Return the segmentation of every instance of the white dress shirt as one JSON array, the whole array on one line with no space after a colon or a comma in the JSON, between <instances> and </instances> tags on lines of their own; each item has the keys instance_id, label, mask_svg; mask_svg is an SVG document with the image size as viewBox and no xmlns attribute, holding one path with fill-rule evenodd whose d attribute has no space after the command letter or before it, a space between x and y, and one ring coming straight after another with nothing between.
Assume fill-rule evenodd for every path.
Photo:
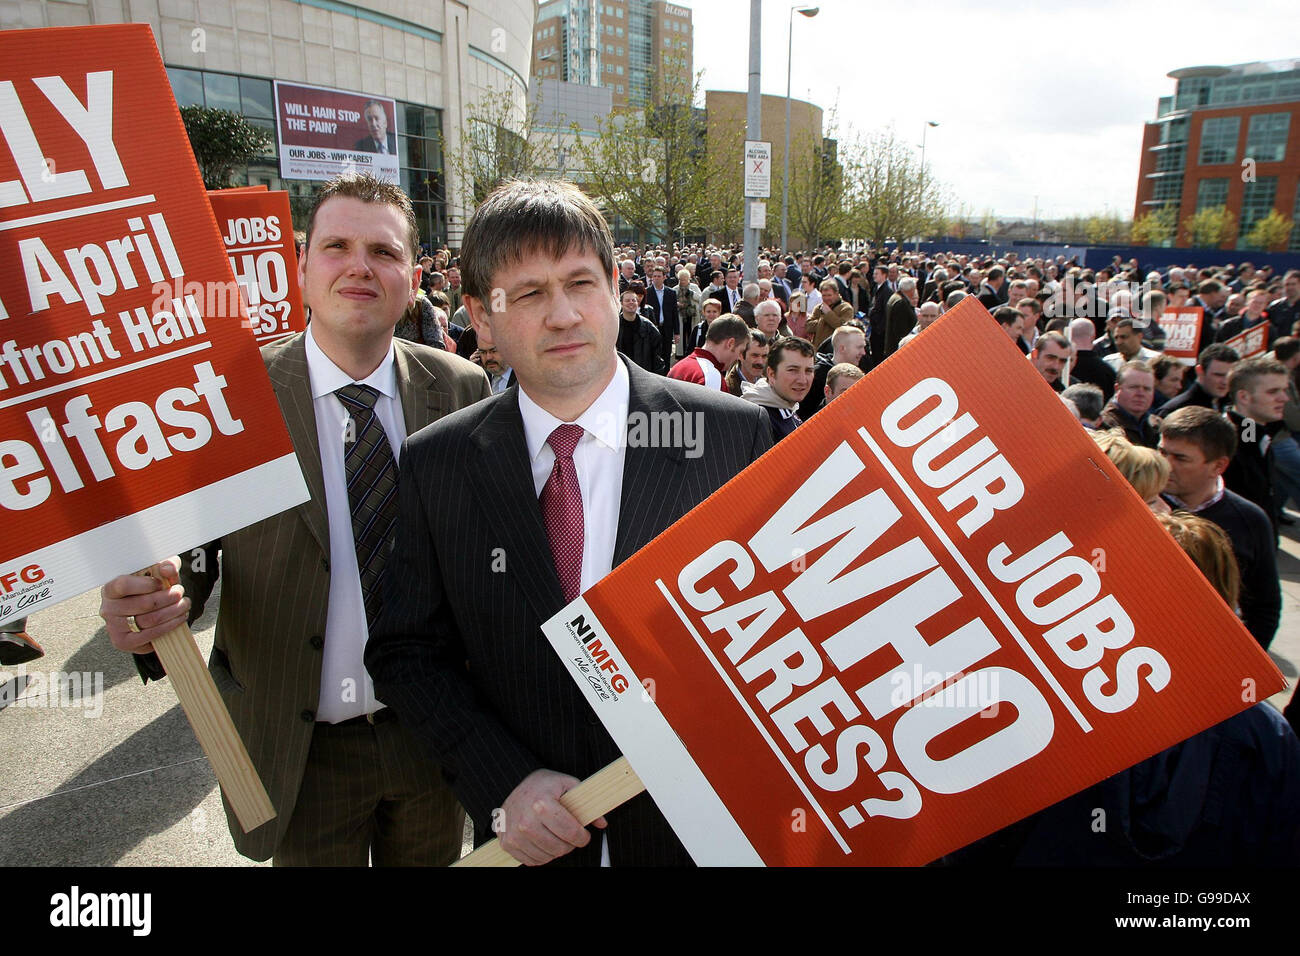
<instances>
[{"instance_id":1,"label":"white dress shirt","mask_svg":"<svg viewBox=\"0 0 1300 956\"><path fill-rule=\"evenodd\" d=\"M351 520L351 507L346 487L344 434L350 416L334 391L355 381L319 349L310 325L304 341L317 427L326 498L325 505L329 534L330 587L324 640L320 698L316 713L318 721L335 723L376 711L384 706L375 699L373 684L362 662L368 632ZM406 435L397 383L393 347L375 371L357 384L372 386L380 393L374 409L384 429L396 462Z\"/></svg>"},{"instance_id":2,"label":"white dress shirt","mask_svg":"<svg viewBox=\"0 0 1300 956\"><path fill-rule=\"evenodd\" d=\"M584 533L580 590L585 591L612 571L615 542L620 512L621 488L625 460L629 386L628 372L622 362L617 360L615 374L603 392L574 423L583 427L585 433L575 447L573 458L583 504ZM556 427L565 423L534 403L521 384L519 391L519 404L536 493L539 497L553 470L555 455L547 440Z\"/></svg>"}]
</instances>

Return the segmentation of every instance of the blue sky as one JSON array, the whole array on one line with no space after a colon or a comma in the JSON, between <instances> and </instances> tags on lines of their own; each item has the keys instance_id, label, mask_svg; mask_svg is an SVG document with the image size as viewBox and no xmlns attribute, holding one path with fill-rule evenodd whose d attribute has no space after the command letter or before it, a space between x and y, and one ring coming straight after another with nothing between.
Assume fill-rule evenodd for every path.
<instances>
[{"instance_id":1,"label":"blue sky","mask_svg":"<svg viewBox=\"0 0 1300 956\"><path fill-rule=\"evenodd\" d=\"M1294 0L1241 0L1237 2L1122 0L994 3L986 0L883 4L866 0L824 0L815 19L795 15L792 95L838 111L840 129L864 134L890 126L919 148L925 120L941 123L927 134L927 167L977 214L989 207L1001 217L1030 217L1037 199L1040 219L1118 210L1125 219L1132 214L1144 121L1154 118L1158 99L1175 89L1166 72L1180 67L1300 57L1300 5ZM696 72L703 70L705 89L746 90L748 79L749 0L681 0L693 10ZM764 0L763 10L762 92L785 96L789 3ZM776 138L780 130L764 130L764 138Z\"/></svg>"}]
</instances>

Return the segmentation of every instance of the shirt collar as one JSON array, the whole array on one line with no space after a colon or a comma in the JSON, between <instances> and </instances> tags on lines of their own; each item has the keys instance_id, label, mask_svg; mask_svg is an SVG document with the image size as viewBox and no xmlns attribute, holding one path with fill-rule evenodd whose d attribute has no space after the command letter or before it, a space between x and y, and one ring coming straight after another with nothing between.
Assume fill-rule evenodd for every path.
<instances>
[{"instance_id":1,"label":"shirt collar","mask_svg":"<svg viewBox=\"0 0 1300 956\"><path fill-rule=\"evenodd\" d=\"M618 359L614 376L599 396L574 422L582 427L586 433L582 440L589 436L612 450L620 450L624 441L630 393L629 376L623 361ZM536 461L555 428L564 423L533 401L521 385L517 393L530 461Z\"/></svg>"},{"instance_id":2,"label":"shirt collar","mask_svg":"<svg viewBox=\"0 0 1300 956\"><path fill-rule=\"evenodd\" d=\"M1225 488L1224 480L1220 475L1216 480L1216 489L1214 494L1195 508L1190 507L1175 496L1167 493L1165 497L1179 508L1194 514L1204 510L1217 503L1224 496Z\"/></svg>"},{"instance_id":3,"label":"shirt collar","mask_svg":"<svg viewBox=\"0 0 1300 956\"><path fill-rule=\"evenodd\" d=\"M391 342L387 354L374 371L364 379L358 382L337 366L325 353L315 341L313 331L309 324L304 341L313 400L335 392L340 388L353 383L372 387L389 399L397 396L395 361L395 348Z\"/></svg>"}]
</instances>

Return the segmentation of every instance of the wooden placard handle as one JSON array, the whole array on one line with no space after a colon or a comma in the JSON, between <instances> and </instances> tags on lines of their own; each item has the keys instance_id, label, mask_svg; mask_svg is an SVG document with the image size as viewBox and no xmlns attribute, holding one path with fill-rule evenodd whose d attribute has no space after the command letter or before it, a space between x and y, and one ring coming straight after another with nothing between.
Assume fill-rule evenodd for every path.
<instances>
[{"instance_id":1,"label":"wooden placard handle","mask_svg":"<svg viewBox=\"0 0 1300 956\"><path fill-rule=\"evenodd\" d=\"M561 796L558 801L584 826L644 791L645 787L625 757L621 757ZM519 866L520 862L502 848L499 839L494 839L452 865L472 867L506 867Z\"/></svg>"},{"instance_id":2,"label":"wooden placard handle","mask_svg":"<svg viewBox=\"0 0 1300 956\"><path fill-rule=\"evenodd\" d=\"M218 691L188 625L184 623L152 642L203 751L207 756L243 830L248 832L274 818L276 812ZM140 573L150 576L159 577L150 569Z\"/></svg>"}]
</instances>

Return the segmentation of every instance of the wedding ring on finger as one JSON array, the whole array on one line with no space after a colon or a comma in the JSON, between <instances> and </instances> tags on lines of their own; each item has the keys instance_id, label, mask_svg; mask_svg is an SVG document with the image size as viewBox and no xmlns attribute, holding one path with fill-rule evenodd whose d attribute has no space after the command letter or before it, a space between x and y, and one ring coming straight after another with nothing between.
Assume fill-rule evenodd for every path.
<instances>
[{"instance_id":1,"label":"wedding ring on finger","mask_svg":"<svg viewBox=\"0 0 1300 956\"><path fill-rule=\"evenodd\" d=\"M134 633L139 633L141 629L138 624L134 615L129 615L125 617L125 621L129 630Z\"/></svg>"}]
</instances>

